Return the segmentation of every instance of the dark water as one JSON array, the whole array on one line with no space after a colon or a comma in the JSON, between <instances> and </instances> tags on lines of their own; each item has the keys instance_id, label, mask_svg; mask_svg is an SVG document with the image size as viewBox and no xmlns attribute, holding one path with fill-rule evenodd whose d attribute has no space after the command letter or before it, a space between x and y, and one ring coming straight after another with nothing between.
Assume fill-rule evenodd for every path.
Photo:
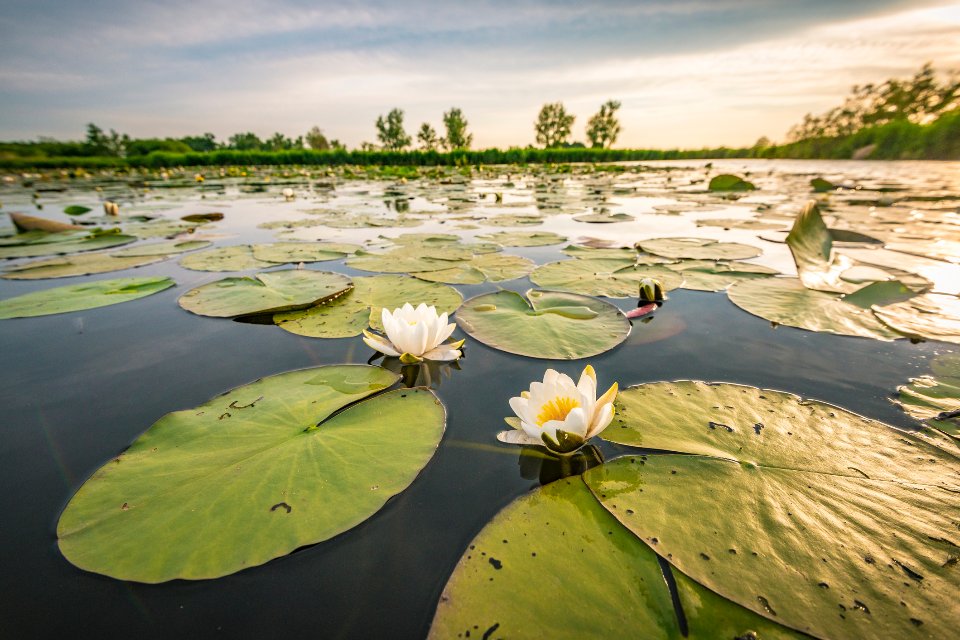
<instances>
[{"instance_id":1,"label":"dark water","mask_svg":"<svg viewBox=\"0 0 960 640\"><path fill-rule=\"evenodd\" d=\"M468 339L461 367L435 389L448 410L447 430L437 453L413 484L367 521L340 536L254 568L218 580L144 585L119 581L75 569L57 550L55 528L61 510L86 478L167 412L195 406L222 392L267 375L329 363L364 362L373 354L358 338L331 340L302 338L273 327L197 317L179 309L175 300L187 289L216 275L185 271L174 261L108 276L169 274L180 286L135 302L77 313L1 322L0 329L2 426L0 430L0 638L196 638L223 637L424 638L444 584L469 541L501 507L538 484L521 476L519 449L495 442L509 400L550 366L576 377L588 361L597 369L602 388L617 379L622 387L653 380L692 379L735 382L784 390L830 402L898 427L913 424L888 398L911 375L925 373L932 354L952 350L940 343L880 342L776 327L737 308L722 294L677 290L648 323L637 322L629 339L614 350L586 361L560 362L516 357ZM0 284L0 298L83 279ZM549 250L510 250L543 261ZM466 297L497 286L459 287ZM312 268L349 271L340 263L320 263ZM532 285L525 278L506 285L521 291ZM604 444L607 457L618 449Z\"/></svg>"}]
</instances>

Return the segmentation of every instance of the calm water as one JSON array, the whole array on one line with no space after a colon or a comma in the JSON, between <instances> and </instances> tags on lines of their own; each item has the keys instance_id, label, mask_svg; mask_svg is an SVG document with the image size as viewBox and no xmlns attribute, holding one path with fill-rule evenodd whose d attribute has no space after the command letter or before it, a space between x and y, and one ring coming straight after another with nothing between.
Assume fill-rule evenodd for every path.
<instances>
[{"instance_id":1,"label":"calm water","mask_svg":"<svg viewBox=\"0 0 960 640\"><path fill-rule=\"evenodd\" d=\"M534 468L521 471L519 449L496 443L508 400L551 366L576 377L587 361L561 362L524 358L497 351L469 338L460 370L444 375L435 390L448 409L448 427L437 453L415 482L368 521L340 536L254 568L218 580L145 585L119 581L74 569L57 550L55 528L61 510L86 478L167 412L195 406L222 392L270 374L324 364L364 362L373 354L358 338L327 340L302 338L273 327L194 316L179 308L175 300L190 288L224 275L189 271L173 260L126 272L38 282L0 282L0 298L69 283L130 275L171 275L179 286L132 303L69 314L0 322L2 437L0 444L0 555L0 637L233 637L418 638L426 635L439 594L468 542L500 508L538 484ZM888 400L899 384L926 371L931 356L955 349L943 343L880 342L776 327L735 307L724 294L677 290L648 323L636 323L629 339L614 350L590 359L604 388L616 379L624 386L655 380L692 379L728 381L784 390L827 401L900 427L914 424ZM222 235L217 244L278 240L273 231L255 228L258 221L305 218L299 210L315 206L372 211L385 208L380 192L391 183L340 183L334 193L300 193L293 204L278 198L279 185L256 194L242 194L233 187L200 199L197 189L130 198L126 211L170 202L169 216L217 210L228 216L208 231ZM733 160L724 167L763 173L762 191L749 197L786 211L809 196L809 174L920 185L929 180L956 194L957 163L759 163L761 168ZM644 216L640 197L672 199L657 194L611 199L611 210L638 213L637 221L623 225L583 225L563 212L528 230L553 230L575 239L583 234L630 240L697 232L689 216ZM2 210L55 215L65 205L97 200L92 191L42 192L38 211L20 180L5 187ZM455 229L455 221L430 219L419 227L399 229L306 229L314 238L360 240L405 232L446 231L470 236L503 228ZM788 269L783 246L756 240L755 233L706 228L711 237L746 241L765 248L764 262ZM502 286L523 291L532 285L526 278L506 283L458 287L466 297ZM543 262L560 257L557 247L505 250ZM755 205L741 202L713 208L715 217L746 216ZM441 210L421 194L415 194L410 213ZM564 192L580 208L585 190L572 179ZM339 262L314 263L310 268L356 273ZM496 181L471 184L472 193L499 190ZM606 457L617 455L617 447L603 445ZM615 301L625 311L636 303Z\"/></svg>"}]
</instances>

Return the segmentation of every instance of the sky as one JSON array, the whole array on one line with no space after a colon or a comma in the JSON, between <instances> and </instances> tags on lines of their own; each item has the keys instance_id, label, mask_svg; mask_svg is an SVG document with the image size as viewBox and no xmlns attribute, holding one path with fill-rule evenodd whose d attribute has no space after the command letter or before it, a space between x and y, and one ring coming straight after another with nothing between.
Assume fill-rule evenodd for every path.
<instances>
[{"instance_id":1,"label":"sky","mask_svg":"<svg viewBox=\"0 0 960 640\"><path fill-rule=\"evenodd\" d=\"M241 130L265 137L276 131L296 137L315 125L351 147L376 140L374 120L396 106L404 111L409 134L428 121L440 132L443 112L457 105L468 119L476 148L533 145L533 123L543 103L561 101L576 117L572 139L583 141L586 121L608 99L620 100L622 132L616 147L661 148L750 145L761 136L783 141L788 129L809 112L820 113L841 102L853 85L911 75L929 60L939 69L960 69L960 0L656 0L608 1L524 0L428 1L173 0L137 2L130 0L5 0L0 16L0 139L81 139L88 121L138 137L176 137L212 131L220 141Z\"/></svg>"}]
</instances>

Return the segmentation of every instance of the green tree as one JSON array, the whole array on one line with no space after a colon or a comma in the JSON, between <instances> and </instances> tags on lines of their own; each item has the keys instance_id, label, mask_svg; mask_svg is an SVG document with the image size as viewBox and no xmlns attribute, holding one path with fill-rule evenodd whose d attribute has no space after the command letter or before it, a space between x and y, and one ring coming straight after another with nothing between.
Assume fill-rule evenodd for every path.
<instances>
[{"instance_id":1,"label":"green tree","mask_svg":"<svg viewBox=\"0 0 960 640\"><path fill-rule=\"evenodd\" d=\"M227 147L234 150L246 151L255 150L259 150L263 148L263 143L255 133L251 132L245 132L243 133L237 133L231 136L228 140Z\"/></svg>"},{"instance_id":2,"label":"green tree","mask_svg":"<svg viewBox=\"0 0 960 640\"><path fill-rule=\"evenodd\" d=\"M295 139L288 138L278 131L269 138L263 142L263 148L272 151L278 151L299 148L303 148L303 137L301 136Z\"/></svg>"},{"instance_id":3,"label":"green tree","mask_svg":"<svg viewBox=\"0 0 960 640\"><path fill-rule=\"evenodd\" d=\"M621 131L621 126L615 114L621 106L620 101L609 100L601 106L600 110L589 119L587 124L586 133L592 147L597 148L608 148L613 145Z\"/></svg>"},{"instance_id":4,"label":"green tree","mask_svg":"<svg viewBox=\"0 0 960 640\"><path fill-rule=\"evenodd\" d=\"M130 156L138 156L147 155L153 152L188 153L193 150L182 141L170 138L163 139L155 138L147 139L136 139L129 141L126 145L126 153Z\"/></svg>"},{"instance_id":5,"label":"green tree","mask_svg":"<svg viewBox=\"0 0 960 640\"><path fill-rule=\"evenodd\" d=\"M566 142L570 135L575 116L567 114L562 102L544 104L535 123L536 141L546 148L555 148L561 146Z\"/></svg>"},{"instance_id":6,"label":"green tree","mask_svg":"<svg viewBox=\"0 0 960 640\"><path fill-rule=\"evenodd\" d=\"M312 149L317 150L329 150L334 147L318 126L313 126L304 137L307 145Z\"/></svg>"},{"instance_id":7,"label":"green tree","mask_svg":"<svg viewBox=\"0 0 960 640\"><path fill-rule=\"evenodd\" d=\"M383 148L390 151L400 151L407 147L411 144L411 138L406 133L403 127L403 122L404 112L398 108L394 108L387 114L386 118L379 116L376 122L377 136Z\"/></svg>"},{"instance_id":8,"label":"green tree","mask_svg":"<svg viewBox=\"0 0 960 640\"><path fill-rule=\"evenodd\" d=\"M218 146L214 134L208 132L198 136L187 136L179 140L196 152L210 152L216 150Z\"/></svg>"},{"instance_id":9,"label":"green tree","mask_svg":"<svg viewBox=\"0 0 960 640\"><path fill-rule=\"evenodd\" d=\"M468 123L459 108L453 107L448 112L443 113L443 121L446 132L446 135L442 142L447 149L451 151L458 149L469 149L472 143L473 135L467 133L467 129Z\"/></svg>"},{"instance_id":10,"label":"green tree","mask_svg":"<svg viewBox=\"0 0 960 640\"><path fill-rule=\"evenodd\" d=\"M125 134L120 134L116 131L111 129L108 135L99 127L93 123L89 123L87 127L86 144L92 155L101 156L122 157L126 155L126 146L130 141L129 135Z\"/></svg>"},{"instance_id":11,"label":"green tree","mask_svg":"<svg viewBox=\"0 0 960 640\"><path fill-rule=\"evenodd\" d=\"M435 130L429 123L422 123L422 124L417 134L417 139L422 150L427 151L435 151L440 143Z\"/></svg>"}]
</instances>

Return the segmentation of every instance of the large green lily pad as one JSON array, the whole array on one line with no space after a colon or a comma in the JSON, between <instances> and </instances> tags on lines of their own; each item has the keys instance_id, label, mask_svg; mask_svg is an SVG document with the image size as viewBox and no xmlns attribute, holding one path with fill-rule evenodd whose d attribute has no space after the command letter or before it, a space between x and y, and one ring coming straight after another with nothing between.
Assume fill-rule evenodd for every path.
<instances>
[{"instance_id":1,"label":"large green lily pad","mask_svg":"<svg viewBox=\"0 0 960 640\"><path fill-rule=\"evenodd\" d=\"M613 305L596 299L572 293L531 289L525 297L514 291L504 290L477 296L466 301L456 314L456 319L461 328L474 338L494 348L529 357L564 360L583 358L605 352L624 341L632 330L629 320Z\"/></svg>"},{"instance_id":2,"label":"large green lily pad","mask_svg":"<svg viewBox=\"0 0 960 640\"><path fill-rule=\"evenodd\" d=\"M932 375L924 375L910 380L909 384L898 387L898 394L893 401L912 417L930 426L955 437L960 437L960 354L952 353L936 357L931 363Z\"/></svg>"},{"instance_id":3,"label":"large green lily pad","mask_svg":"<svg viewBox=\"0 0 960 640\"><path fill-rule=\"evenodd\" d=\"M251 567L342 533L374 515L390 497L406 489L432 456L444 432L445 409L427 388L402 389L363 400L393 384L399 377L381 368L362 365L336 365L278 374L235 389L195 408L171 413L161 418L123 453L107 462L79 489L62 514L57 529L59 547L69 561L83 569L120 579L154 583L175 579L212 579Z\"/></svg>"},{"instance_id":4,"label":"large green lily pad","mask_svg":"<svg viewBox=\"0 0 960 640\"><path fill-rule=\"evenodd\" d=\"M196 250L208 248L212 244L210 241L198 240L172 240L168 241L147 244L137 245L110 253L114 256L125 257L169 256Z\"/></svg>"},{"instance_id":5,"label":"large green lily pad","mask_svg":"<svg viewBox=\"0 0 960 640\"><path fill-rule=\"evenodd\" d=\"M195 314L214 317L238 317L281 312L306 308L332 299L347 293L352 287L351 280L346 276L337 273L307 270L289 269L258 274L254 277L231 277L194 288L181 296L178 302L181 307Z\"/></svg>"},{"instance_id":6,"label":"large green lily pad","mask_svg":"<svg viewBox=\"0 0 960 640\"><path fill-rule=\"evenodd\" d=\"M955 604L955 515L960 487L960 461L955 450L942 449L929 441L821 402L805 400L791 394L736 385L685 381L642 385L623 391L618 398L618 417L603 435L606 439L695 455L624 457L587 472L583 478L600 501L622 523L697 582L763 616L818 637L947 637L960 621Z\"/></svg>"},{"instance_id":7,"label":"large green lily pad","mask_svg":"<svg viewBox=\"0 0 960 640\"><path fill-rule=\"evenodd\" d=\"M392 311L408 302L415 306L421 303L436 306L439 312L451 314L462 304L462 295L454 288L441 284L429 283L410 277L399 275L378 275L353 278L353 289L345 294L322 304L302 310L276 314L272 320L283 329L295 334L321 338L340 338L356 336L369 326L379 330L383 329L380 319L383 307Z\"/></svg>"},{"instance_id":8,"label":"large green lily pad","mask_svg":"<svg viewBox=\"0 0 960 640\"><path fill-rule=\"evenodd\" d=\"M7 269L2 277L6 279L17 280L25 280L68 277L111 272L151 264L164 259L168 256L133 256L119 257L111 254L101 253L94 253L59 257L37 260Z\"/></svg>"},{"instance_id":9,"label":"large green lily pad","mask_svg":"<svg viewBox=\"0 0 960 640\"><path fill-rule=\"evenodd\" d=\"M639 281L648 278L655 278L661 281L666 291L680 287L683 283L683 275L660 265L637 265L632 259L614 258L581 258L548 263L537 267L530 276L531 281L542 287L589 295L615 298L638 297Z\"/></svg>"},{"instance_id":10,"label":"large green lily pad","mask_svg":"<svg viewBox=\"0 0 960 640\"><path fill-rule=\"evenodd\" d=\"M486 281L499 282L523 277L527 275L534 269L535 263L527 258L509 254L489 253L474 256L469 262L461 262L450 268L423 272L416 272L411 274L423 280L453 284L479 284Z\"/></svg>"},{"instance_id":11,"label":"large green lily pad","mask_svg":"<svg viewBox=\"0 0 960 640\"><path fill-rule=\"evenodd\" d=\"M475 538L459 562L441 596L429 636L436 639L459 638L575 639L588 638L684 638L657 556L599 505L579 477L554 482L514 501L494 517ZM794 638L798 635L712 593L673 571L690 638L747 638L750 631L759 632L759 638Z\"/></svg>"},{"instance_id":12,"label":"large green lily pad","mask_svg":"<svg viewBox=\"0 0 960 640\"><path fill-rule=\"evenodd\" d=\"M813 331L871 338L881 340L893 340L903 336L881 323L869 308L847 302L838 294L808 289L796 278L770 278L742 280L731 285L727 291L730 300L745 311L775 323Z\"/></svg>"},{"instance_id":13,"label":"large green lily pad","mask_svg":"<svg viewBox=\"0 0 960 640\"><path fill-rule=\"evenodd\" d=\"M738 261L685 260L665 266L681 274L683 278L682 288L704 291L723 291L732 284L743 279L765 278L778 273L776 270L762 265Z\"/></svg>"},{"instance_id":14,"label":"large green lily pad","mask_svg":"<svg viewBox=\"0 0 960 640\"><path fill-rule=\"evenodd\" d=\"M743 260L759 256L763 252L758 248L744 244L729 242L724 242L703 238L659 238L637 242L637 248L648 253L664 257L676 259L725 260Z\"/></svg>"},{"instance_id":15,"label":"large green lily pad","mask_svg":"<svg viewBox=\"0 0 960 640\"><path fill-rule=\"evenodd\" d=\"M367 252L361 251L346 260L346 265L364 271L387 273L410 273L443 270L453 268L472 259L473 252L461 246L436 246L432 247L402 246L385 252Z\"/></svg>"},{"instance_id":16,"label":"large green lily pad","mask_svg":"<svg viewBox=\"0 0 960 640\"><path fill-rule=\"evenodd\" d=\"M33 292L0 301L0 319L42 316L96 308L134 300L159 292L175 285L173 280L167 277L131 277L82 283Z\"/></svg>"},{"instance_id":17,"label":"large green lily pad","mask_svg":"<svg viewBox=\"0 0 960 640\"><path fill-rule=\"evenodd\" d=\"M192 254L181 258L180 265L185 268L198 271L224 272L243 271L270 267L275 264L255 258L251 245L235 245L233 246L219 247Z\"/></svg>"},{"instance_id":18,"label":"large green lily pad","mask_svg":"<svg viewBox=\"0 0 960 640\"><path fill-rule=\"evenodd\" d=\"M924 339L939 340L954 343L960 343L960 300L957 296L931 293L913 297L908 300L887 306L873 305L873 311L884 324L905 335Z\"/></svg>"}]
</instances>

